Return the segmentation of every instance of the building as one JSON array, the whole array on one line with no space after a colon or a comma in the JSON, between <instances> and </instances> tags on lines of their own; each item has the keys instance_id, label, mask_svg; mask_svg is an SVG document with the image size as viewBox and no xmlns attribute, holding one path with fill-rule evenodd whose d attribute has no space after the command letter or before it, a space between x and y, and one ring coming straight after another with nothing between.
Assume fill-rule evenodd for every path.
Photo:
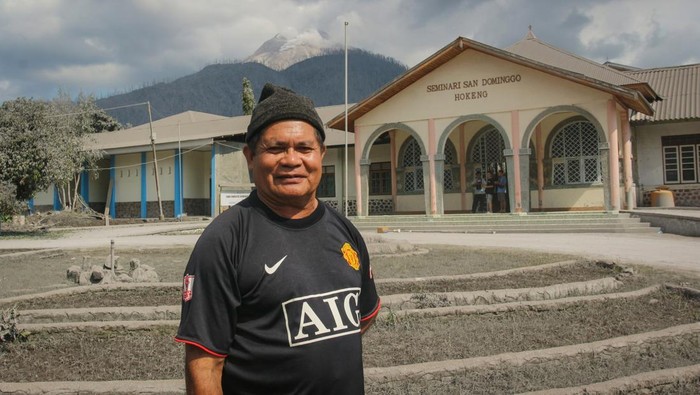
<instances>
[{"instance_id":1,"label":"building","mask_svg":"<svg viewBox=\"0 0 700 395\"><path fill-rule=\"evenodd\" d=\"M319 107L318 112L326 124L328 151L319 196L341 212L347 197L347 214L360 216L401 213L437 215L471 212L475 173L503 170L507 177L508 212L599 210L613 212L650 204L650 194L659 187L674 190L677 205L700 206L700 98L699 65L642 70L615 64L600 64L541 42L530 30L524 39L505 49L498 49L461 36L370 96L349 108L346 135L344 106ZM240 148L249 117L224 117L188 111L153 123L162 205L165 216L216 215L246 195L252 187ZM85 176L80 195L99 212L107 206L115 217L157 217L157 200L149 124L122 131L100 134L91 145L108 153L98 178ZM54 208L51 191L35 198L35 207Z\"/></svg>"}]
</instances>

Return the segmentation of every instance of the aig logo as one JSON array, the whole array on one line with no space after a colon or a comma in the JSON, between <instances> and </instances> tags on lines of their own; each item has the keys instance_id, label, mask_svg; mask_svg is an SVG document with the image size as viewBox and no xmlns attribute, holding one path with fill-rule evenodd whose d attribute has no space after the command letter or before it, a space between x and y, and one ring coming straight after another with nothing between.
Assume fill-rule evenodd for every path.
<instances>
[{"instance_id":1,"label":"aig logo","mask_svg":"<svg viewBox=\"0 0 700 395\"><path fill-rule=\"evenodd\" d=\"M348 288L327 293L307 296L292 299L282 304L286 323L289 345L293 347L360 332L360 313L358 309L360 288Z\"/></svg>"}]
</instances>

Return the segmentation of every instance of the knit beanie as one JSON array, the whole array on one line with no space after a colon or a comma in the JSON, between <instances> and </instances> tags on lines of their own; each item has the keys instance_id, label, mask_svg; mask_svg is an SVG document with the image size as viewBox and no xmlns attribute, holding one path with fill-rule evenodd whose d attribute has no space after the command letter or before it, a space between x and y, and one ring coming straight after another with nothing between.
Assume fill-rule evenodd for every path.
<instances>
[{"instance_id":1,"label":"knit beanie","mask_svg":"<svg viewBox=\"0 0 700 395\"><path fill-rule=\"evenodd\" d=\"M297 94L288 88L277 86L267 82L262 91L258 103L252 113L251 120L245 138L245 142L249 142L252 137L260 133L273 123L284 120L299 120L307 122L319 131L322 141L326 140L323 123L316 111L313 102L309 98Z\"/></svg>"}]
</instances>

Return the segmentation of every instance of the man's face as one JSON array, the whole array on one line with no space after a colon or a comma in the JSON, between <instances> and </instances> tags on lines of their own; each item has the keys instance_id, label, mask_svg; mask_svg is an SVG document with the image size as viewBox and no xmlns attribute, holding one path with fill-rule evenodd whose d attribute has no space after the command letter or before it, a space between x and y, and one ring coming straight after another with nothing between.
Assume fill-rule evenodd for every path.
<instances>
[{"instance_id":1,"label":"man's face","mask_svg":"<svg viewBox=\"0 0 700 395\"><path fill-rule=\"evenodd\" d=\"M317 141L315 129L306 122L294 120L287 120L275 123L270 126L262 133L255 152L245 147L244 152L260 197L268 204L285 207L303 207L315 199L315 194L322 175L322 161L326 149Z\"/></svg>"}]
</instances>

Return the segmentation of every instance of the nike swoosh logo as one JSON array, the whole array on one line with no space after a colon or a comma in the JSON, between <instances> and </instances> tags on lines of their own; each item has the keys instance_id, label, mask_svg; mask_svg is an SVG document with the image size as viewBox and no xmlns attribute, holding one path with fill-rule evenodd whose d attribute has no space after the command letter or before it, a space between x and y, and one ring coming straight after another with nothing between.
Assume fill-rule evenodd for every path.
<instances>
[{"instance_id":1,"label":"nike swoosh logo","mask_svg":"<svg viewBox=\"0 0 700 395\"><path fill-rule=\"evenodd\" d=\"M266 263L265 265L265 269L266 273L271 275L272 274L276 272L276 271L282 263L287 257L288 256L284 256L284 257L271 267L269 267Z\"/></svg>"}]
</instances>

